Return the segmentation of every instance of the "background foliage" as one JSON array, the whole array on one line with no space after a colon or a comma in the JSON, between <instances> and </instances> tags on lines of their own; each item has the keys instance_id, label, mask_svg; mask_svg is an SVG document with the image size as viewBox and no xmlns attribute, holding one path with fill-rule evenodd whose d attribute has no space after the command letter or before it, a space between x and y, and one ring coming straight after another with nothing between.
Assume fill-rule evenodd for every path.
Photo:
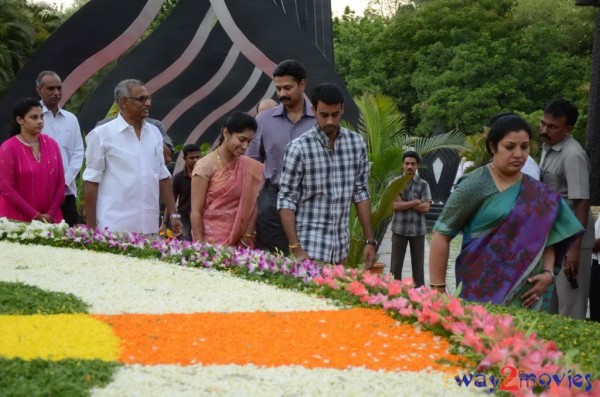
<instances>
[{"instance_id":1,"label":"background foliage","mask_svg":"<svg viewBox=\"0 0 600 397\"><path fill-rule=\"evenodd\" d=\"M438 125L447 130L457 129L469 135L481 131L489 117L501 111L515 111L526 115L540 110L551 98L562 97L574 100L583 116L577 127L576 138L584 138L585 116L587 109L594 16L597 9L575 6L573 0L443 0L415 1L411 5L393 0L375 0L363 16L358 16L347 9L345 15L334 20L334 43L336 67L353 95L358 96L364 92L379 92L394 98L406 118L408 130L419 135L429 135Z\"/></svg>"}]
</instances>

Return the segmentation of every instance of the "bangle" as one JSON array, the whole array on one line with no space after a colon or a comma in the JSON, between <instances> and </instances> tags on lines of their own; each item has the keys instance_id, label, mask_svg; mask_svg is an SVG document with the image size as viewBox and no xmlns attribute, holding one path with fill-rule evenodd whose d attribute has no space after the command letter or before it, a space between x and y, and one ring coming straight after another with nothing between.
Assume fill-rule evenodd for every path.
<instances>
[{"instance_id":1,"label":"bangle","mask_svg":"<svg viewBox=\"0 0 600 397\"><path fill-rule=\"evenodd\" d=\"M445 288L446 286L446 284L444 283L438 284L430 283L430 287L433 288Z\"/></svg>"},{"instance_id":2,"label":"bangle","mask_svg":"<svg viewBox=\"0 0 600 397\"><path fill-rule=\"evenodd\" d=\"M301 243L299 242L296 243L287 245L290 250L292 249L301 248Z\"/></svg>"},{"instance_id":3,"label":"bangle","mask_svg":"<svg viewBox=\"0 0 600 397\"><path fill-rule=\"evenodd\" d=\"M551 275L553 282L555 278L554 272L548 269L543 269L541 273L541 274L545 273L549 273Z\"/></svg>"},{"instance_id":4,"label":"bangle","mask_svg":"<svg viewBox=\"0 0 600 397\"><path fill-rule=\"evenodd\" d=\"M178 213L174 213L170 215L170 218L173 219L181 219L181 214Z\"/></svg>"}]
</instances>

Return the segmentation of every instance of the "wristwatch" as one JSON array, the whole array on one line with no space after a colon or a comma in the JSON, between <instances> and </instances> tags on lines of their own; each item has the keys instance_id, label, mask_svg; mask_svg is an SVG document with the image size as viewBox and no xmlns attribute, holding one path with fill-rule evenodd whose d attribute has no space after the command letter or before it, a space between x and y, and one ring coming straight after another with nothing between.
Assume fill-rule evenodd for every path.
<instances>
[{"instance_id":1,"label":"wristwatch","mask_svg":"<svg viewBox=\"0 0 600 397\"><path fill-rule=\"evenodd\" d=\"M378 247L378 242L375 240L365 240L365 244L368 245L373 245L374 247Z\"/></svg>"},{"instance_id":2,"label":"wristwatch","mask_svg":"<svg viewBox=\"0 0 600 397\"><path fill-rule=\"evenodd\" d=\"M170 218L173 219L181 219L181 215L178 213L174 213L170 215Z\"/></svg>"}]
</instances>

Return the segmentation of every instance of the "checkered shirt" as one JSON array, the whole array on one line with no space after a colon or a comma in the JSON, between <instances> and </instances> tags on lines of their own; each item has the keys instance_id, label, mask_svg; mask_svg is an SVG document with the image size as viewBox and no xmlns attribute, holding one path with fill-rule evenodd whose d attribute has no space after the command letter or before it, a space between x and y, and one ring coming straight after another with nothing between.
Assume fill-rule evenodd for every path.
<instances>
[{"instance_id":1,"label":"checkered shirt","mask_svg":"<svg viewBox=\"0 0 600 397\"><path fill-rule=\"evenodd\" d=\"M351 205L369 198L368 187L369 166L365 141L359 134L343 128L335 141L333 150L329 150L327 144L328 138L316 123L313 128L288 144L284 157L282 175L280 180L277 204L278 209L284 208L293 210L296 215L296 230L303 248L312 259L330 263L339 263L347 257L349 242L349 217Z\"/></svg>"},{"instance_id":2,"label":"checkered shirt","mask_svg":"<svg viewBox=\"0 0 600 397\"><path fill-rule=\"evenodd\" d=\"M394 212L392 224L392 229L393 233L404 236L422 236L427 233L426 222L426 215L412 210ZM419 199L423 201L431 201L432 197L428 183L417 175L415 175L406 188L401 192L400 196L403 201L410 201L415 199Z\"/></svg>"}]
</instances>

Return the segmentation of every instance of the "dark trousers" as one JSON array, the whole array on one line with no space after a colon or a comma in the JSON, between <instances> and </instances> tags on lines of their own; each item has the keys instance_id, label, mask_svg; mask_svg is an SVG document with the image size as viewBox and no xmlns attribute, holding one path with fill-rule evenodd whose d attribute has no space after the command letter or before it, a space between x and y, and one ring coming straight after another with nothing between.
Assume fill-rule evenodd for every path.
<instances>
[{"instance_id":1,"label":"dark trousers","mask_svg":"<svg viewBox=\"0 0 600 397\"><path fill-rule=\"evenodd\" d=\"M391 266L391 271L397 281L402 278L402 271L407 245L410 244L411 260L413 280L414 280L416 287L424 285L424 264L425 236L404 236L394 233L393 232L392 239Z\"/></svg>"},{"instance_id":2,"label":"dark trousers","mask_svg":"<svg viewBox=\"0 0 600 397\"><path fill-rule=\"evenodd\" d=\"M183 233L181 237L184 240L188 241L192 241L191 230L191 222L190 218L185 216L182 214L181 220L183 227Z\"/></svg>"},{"instance_id":3,"label":"dark trousers","mask_svg":"<svg viewBox=\"0 0 600 397\"><path fill-rule=\"evenodd\" d=\"M589 298L590 308L590 319L597 322L600 322L600 265L598 260L593 259L592 264L590 282Z\"/></svg>"},{"instance_id":4,"label":"dark trousers","mask_svg":"<svg viewBox=\"0 0 600 397\"><path fill-rule=\"evenodd\" d=\"M79 219L76 204L76 199L75 195L67 195L64 197L64 201L61 207L61 211L64 219L67 224L72 227L79 223Z\"/></svg>"},{"instance_id":5,"label":"dark trousers","mask_svg":"<svg viewBox=\"0 0 600 397\"><path fill-rule=\"evenodd\" d=\"M257 238L256 243L256 248L268 251L275 253L278 250L284 254L289 255L288 241L283 227L277 206L277 200L278 186L266 182L259 195L257 203L258 215L256 225Z\"/></svg>"}]
</instances>

